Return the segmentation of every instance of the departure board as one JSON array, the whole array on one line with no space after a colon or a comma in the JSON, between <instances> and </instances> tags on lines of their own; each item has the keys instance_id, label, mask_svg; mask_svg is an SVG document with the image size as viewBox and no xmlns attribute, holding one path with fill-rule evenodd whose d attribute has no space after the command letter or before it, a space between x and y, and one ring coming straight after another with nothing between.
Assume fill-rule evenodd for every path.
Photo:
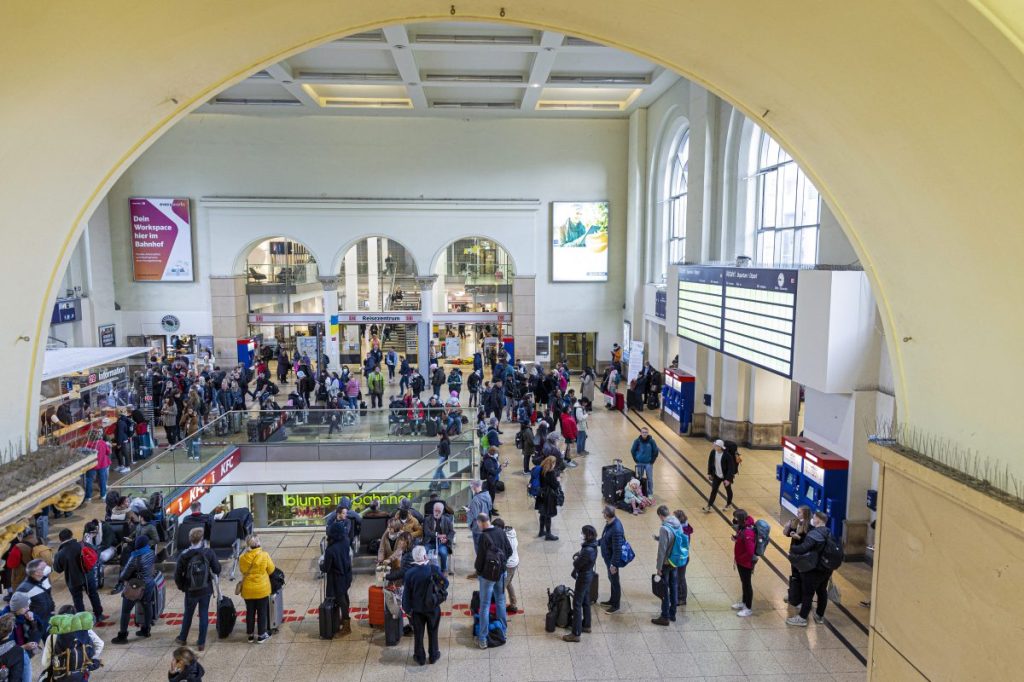
<instances>
[{"instance_id":1,"label":"departure board","mask_svg":"<svg viewBox=\"0 0 1024 682\"><path fill-rule=\"evenodd\" d=\"M798 270L680 266L677 335L788 378L792 377L793 341L795 335Z\"/></svg>"}]
</instances>

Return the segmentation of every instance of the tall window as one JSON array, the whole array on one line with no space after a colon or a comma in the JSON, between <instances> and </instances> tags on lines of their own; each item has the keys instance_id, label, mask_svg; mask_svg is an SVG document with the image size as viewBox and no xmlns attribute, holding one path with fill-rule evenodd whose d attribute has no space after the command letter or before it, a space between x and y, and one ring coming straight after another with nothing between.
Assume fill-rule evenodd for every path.
<instances>
[{"instance_id":1,"label":"tall window","mask_svg":"<svg viewBox=\"0 0 1024 682\"><path fill-rule=\"evenodd\" d=\"M820 197L818 191L791 157L765 132L761 130L757 170L757 217L756 250L758 262L779 266L816 264L817 248L820 223Z\"/></svg>"},{"instance_id":2,"label":"tall window","mask_svg":"<svg viewBox=\"0 0 1024 682\"><path fill-rule=\"evenodd\" d=\"M672 264L684 262L685 256L688 163L689 155L689 131L686 131L678 142L675 152L672 156L668 187L668 197L666 203L666 231L668 239L668 263Z\"/></svg>"}]
</instances>

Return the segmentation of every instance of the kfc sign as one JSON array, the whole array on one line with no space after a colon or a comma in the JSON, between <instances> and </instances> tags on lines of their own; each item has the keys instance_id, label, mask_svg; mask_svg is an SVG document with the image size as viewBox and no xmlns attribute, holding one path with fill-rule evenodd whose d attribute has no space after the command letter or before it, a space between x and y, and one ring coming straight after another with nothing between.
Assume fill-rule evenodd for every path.
<instances>
[{"instance_id":1,"label":"kfc sign","mask_svg":"<svg viewBox=\"0 0 1024 682\"><path fill-rule=\"evenodd\" d=\"M187 511L192 503L200 499L207 494L212 486L222 481L240 463L240 449L236 447L229 454L192 484L182 493L172 500L166 507L166 514L180 516Z\"/></svg>"}]
</instances>

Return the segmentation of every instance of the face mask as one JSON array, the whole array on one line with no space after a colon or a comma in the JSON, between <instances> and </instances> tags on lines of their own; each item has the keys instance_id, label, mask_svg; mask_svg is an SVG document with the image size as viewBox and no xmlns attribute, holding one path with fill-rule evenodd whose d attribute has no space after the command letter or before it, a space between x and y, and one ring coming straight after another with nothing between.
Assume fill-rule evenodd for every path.
<instances>
[{"instance_id":1,"label":"face mask","mask_svg":"<svg viewBox=\"0 0 1024 682\"><path fill-rule=\"evenodd\" d=\"M581 542L585 542L585 537L581 534L579 537Z\"/></svg>"}]
</instances>

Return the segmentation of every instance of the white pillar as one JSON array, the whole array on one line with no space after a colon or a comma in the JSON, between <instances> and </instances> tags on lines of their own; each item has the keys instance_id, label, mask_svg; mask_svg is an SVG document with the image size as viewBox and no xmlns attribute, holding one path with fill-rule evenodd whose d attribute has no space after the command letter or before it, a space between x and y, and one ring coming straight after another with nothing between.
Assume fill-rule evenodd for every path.
<instances>
[{"instance_id":1,"label":"white pillar","mask_svg":"<svg viewBox=\"0 0 1024 682\"><path fill-rule=\"evenodd\" d=\"M420 292L421 310L420 321L417 326L418 342L418 369L429 385L429 347L432 327L433 305L433 288L438 278L437 274L427 276L417 276L415 280Z\"/></svg>"},{"instance_id":2,"label":"white pillar","mask_svg":"<svg viewBox=\"0 0 1024 682\"><path fill-rule=\"evenodd\" d=\"M374 237L367 238L368 264L368 296L370 303L369 310L376 311L384 309L380 305L380 274L378 254L378 239Z\"/></svg>"},{"instance_id":3,"label":"white pillar","mask_svg":"<svg viewBox=\"0 0 1024 682\"><path fill-rule=\"evenodd\" d=\"M357 254L358 248L355 244L346 254L344 266L345 276L345 297L344 310L353 311L359 310L358 299L359 284L358 275ZM356 345L355 352L359 353L358 325L347 325L344 331L345 340Z\"/></svg>"},{"instance_id":4,"label":"white pillar","mask_svg":"<svg viewBox=\"0 0 1024 682\"><path fill-rule=\"evenodd\" d=\"M338 286L340 277L335 276L322 276L318 278L323 286L324 342L324 351L329 359L329 368L333 371L337 371L340 366L340 348L341 336L340 327L336 326L332 329L331 317L337 315L339 302Z\"/></svg>"}]
</instances>

